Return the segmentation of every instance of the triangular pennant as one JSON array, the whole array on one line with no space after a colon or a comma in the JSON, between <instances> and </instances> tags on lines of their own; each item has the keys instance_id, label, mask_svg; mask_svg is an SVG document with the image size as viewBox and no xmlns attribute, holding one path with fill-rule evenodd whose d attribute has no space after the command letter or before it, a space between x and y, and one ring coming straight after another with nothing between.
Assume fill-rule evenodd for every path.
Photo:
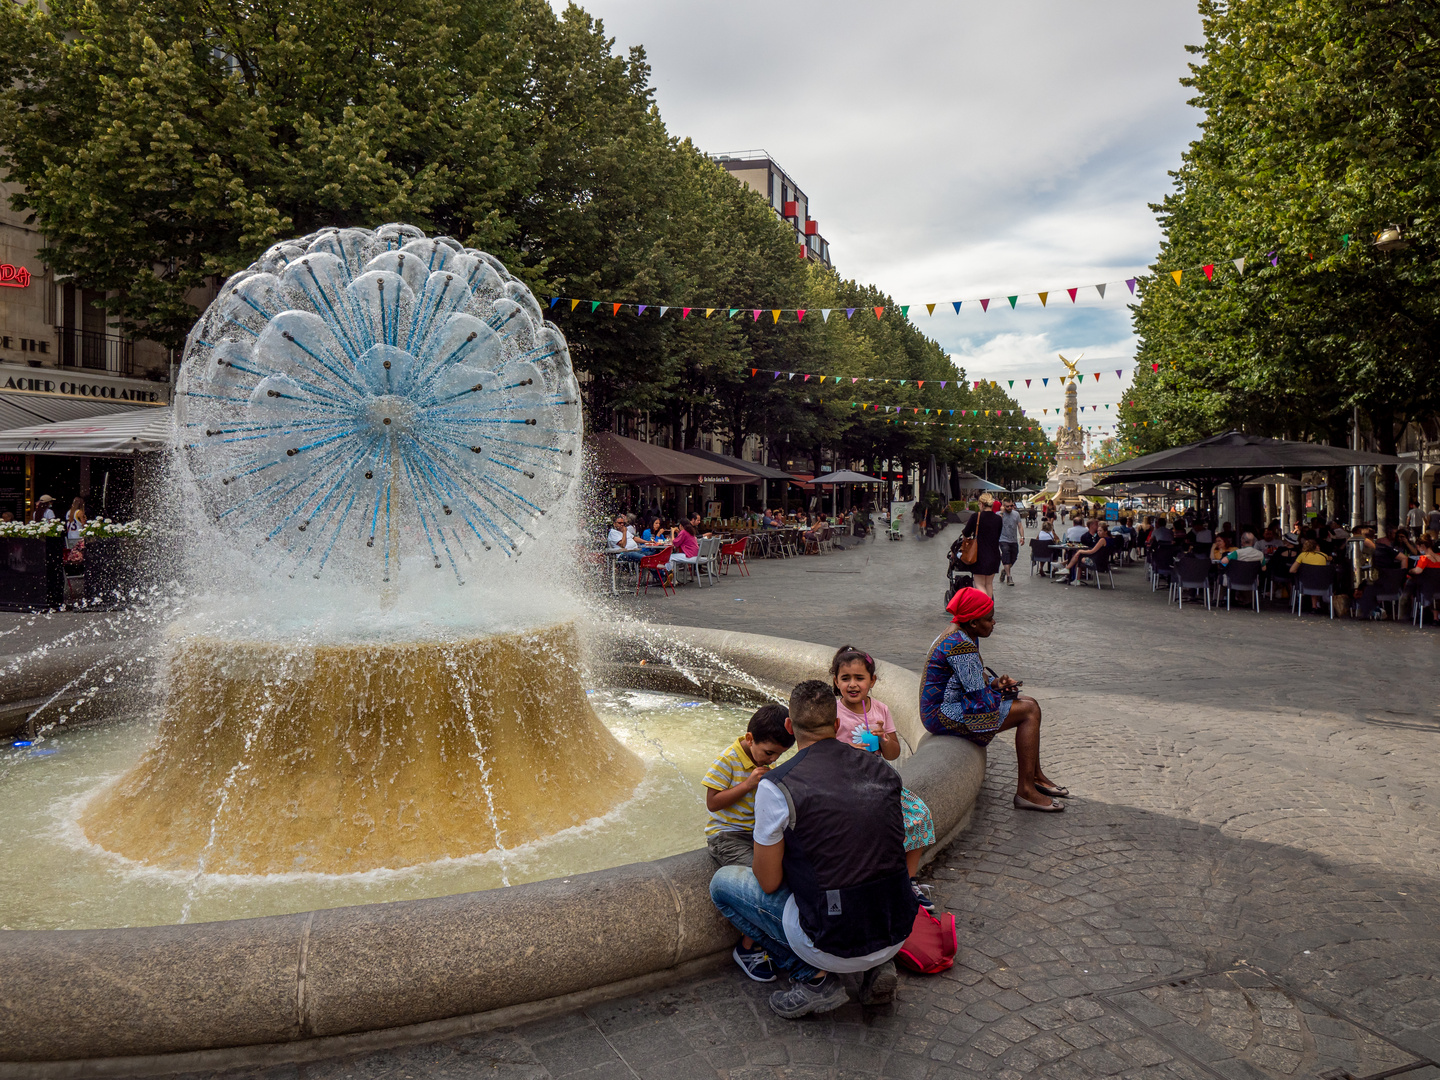
<instances>
[{"instance_id":1,"label":"triangular pennant","mask_svg":"<svg viewBox=\"0 0 1440 1080\"><path fill-rule=\"evenodd\" d=\"M1273 250L1270 254L1270 262L1273 267L1278 267L1279 253Z\"/></svg>"},{"instance_id":2,"label":"triangular pennant","mask_svg":"<svg viewBox=\"0 0 1440 1080\"><path fill-rule=\"evenodd\" d=\"M1126 284L1130 292L1134 294L1137 279L1131 278L1126 280Z\"/></svg>"},{"instance_id":3,"label":"triangular pennant","mask_svg":"<svg viewBox=\"0 0 1440 1080\"><path fill-rule=\"evenodd\" d=\"M1042 386L1048 386L1048 378L1043 378L1042 381Z\"/></svg>"},{"instance_id":4,"label":"triangular pennant","mask_svg":"<svg viewBox=\"0 0 1440 1080\"><path fill-rule=\"evenodd\" d=\"M1095 372L1094 375L1095 380L1098 382L1101 376L1101 372Z\"/></svg>"},{"instance_id":5,"label":"triangular pennant","mask_svg":"<svg viewBox=\"0 0 1440 1080\"><path fill-rule=\"evenodd\" d=\"M781 373L782 372L776 371L774 373L774 378L777 379Z\"/></svg>"},{"instance_id":6,"label":"triangular pennant","mask_svg":"<svg viewBox=\"0 0 1440 1080\"><path fill-rule=\"evenodd\" d=\"M557 296L551 298L548 306L552 308L558 303L561 298Z\"/></svg>"},{"instance_id":7,"label":"triangular pennant","mask_svg":"<svg viewBox=\"0 0 1440 1080\"><path fill-rule=\"evenodd\" d=\"M1025 381L1027 389L1030 387L1032 380L1028 378Z\"/></svg>"},{"instance_id":8,"label":"triangular pennant","mask_svg":"<svg viewBox=\"0 0 1440 1080\"><path fill-rule=\"evenodd\" d=\"M989 298L979 300L982 307L982 312L988 312L988 303L990 302Z\"/></svg>"},{"instance_id":9,"label":"triangular pennant","mask_svg":"<svg viewBox=\"0 0 1440 1080\"><path fill-rule=\"evenodd\" d=\"M573 312L578 304L580 303L580 299L572 299L570 309Z\"/></svg>"},{"instance_id":10,"label":"triangular pennant","mask_svg":"<svg viewBox=\"0 0 1440 1080\"><path fill-rule=\"evenodd\" d=\"M601 302L597 301L591 301L591 313L594 313L599 307Z\"/></svg>"},{"instance_id":11,"label":"triangular pennant","mask_svg":"<svg viewBox=\"0 0 1440 1080\"><path fill-rule=\"evenodd\" d=\"M827 323L829 315L833 309L822 309L822 323Z\"/></svg>"},{"instance_id":12,"label":"triangular pennant","mask_svg":"<svg viewBox=\"0 0 1440 1080\"><path fill-rule=\"evenodd\" d=\"M947 383L947 380L941 380L940 385L941 389L944 389Z\"/></svg>"},{"instance_id":13,"label":"triangular pennant","mask_svg":"<svg viewBox=\"0 0 1440 1080\"><path fill-rule=\"evenodd\" d=\"M801 381L807 382L811 376L810 374L805 374L803 380Z\"/></svg>"},{"instance_id":14,"label":"triangular pennant","mask_svg":"<svg viewBox=\"0 0 1440 1080\"><path fill-rule=\"evenodd\" d=\"M873 309L875 313L877 320L880 320L883 316L885 308L882 306L878 306Z\"/></svg>"},{"instance_id":15,"label":"triangular pennant","mask_svg":"<svg viewBox=\"0 0 1440 1080\"><path fill-rule=\"evenodd\" d=\"M852 385L856 383L858 383L858 377L852 377Z\"/></svg>"},{"instance_id":16,"label":"triangular pennant","mask_svg":"<svg viewBox=\"0 0 1440 1080\"><path fill-rule=\"evenodd\" d=\"M1106 285L1102 283L1094 286L1102 300L1104 298L1105 294Z\"/></svg>"},{"instance_id":17,"label":"triangular pennant","mask_svg":"<svg viewBox=\"0 0 1440 1080\"><path fill-rule=\"evenodd\" d=\"M1170 271L1170 277L1171 275L1178 286L1181 282L1183 270Z\"/></svg>"},{"instance_id":18,"label":"triangular pennant","mask_svg":"<svg viewBox=\"0 0 1440 1080\"><path fill-rule=\"evenodd\" d=\"M682 307L682 321L688 318L688 314L691 312L692 308L688 307Z\"/></svg>"},{"instance_id":19,"label":"triangular pennant","mask_svg":"<svg viewBox=\"0 0 1440 1080\"><path fill-rule=\"evenodd\" d=\"M659 309L659 316L661 319L670 308L667 306L661 306Z\"/></svg>"},{"instance_id":20,"label":"triangular pennant","mask_svg":"<svg viewBox=\"0 0 1440 1080\"><path fill-rule=\"evenodd\" d=\"M803 323L803 319L806 313L806 309L797 309L797 322Z\"/></svg>"},{"instance_id":21,"label":"triangular pennant","mask_svg":"<svg viewBox=\"0 0 1440 1080\"><path fill-rule=\"evenodd\" d=\"M1116 369L1117 378L1123 378L1122 369Z\"/></svg>"},{"instance_id":22,"label":"triangular pennant","mask_svg":"<svg viewBox=\"0 0 1440 1080\"><path fill-rule=\"evenodd\" d=\"M1157 362L1152 364L1152 372L1158 372L1160 364Z\"/></svg>"},{"instance_id":23,"label":"triangular pennant","mask_svg":"<svg viewBox=\"0 0 1440 1080\"><path fill-rule=\"evenodd\" d=\"M854 308L845 308L847 320L851 319L856 309Z\"/></svg>"},{"instance_id":24,"label":"triangular pennant","mask_svg":"<svg viewBox=\"0 0 1440 1080\"><path fill-rule=\"evenodd\" d=\"M979 387L980 389L981 382L977 380L974 383L974 389L978 391Z\"/></svg>"},{"instance_id":25,"label":"triangular pennant","mask_svg":"<svg viewBox=\"0 0 1440 1080\"><path fill-rule=\"evenodd\" d=\"M637 315L642 315L649 305L639 305L638 308Z\"/></svg>"},{"instance_id":26,"label":"triangular pennant","mask_svg":"<svg viewBox=\"0 0 1440 1080\"><path fill-rule=\"evenodd\" d=\"M740 309L728 309L728 314L727 318L733 319Z\"/></svg>"},{"instance_id":27,"label":"triangular pennant","mask_svg":"<svg viewBox=\"0 0 1440 1080\"><path fill-rule=\"evenodd\" d=\"M713 314L716 309L711 308L707 308L704 317L708 319Z\"/></svg>"},{"instance_id":28,"label":"triangular pennant","mask_svg":"<svg viewBox=\"0 0 1440 1080\"><path fill-rule=\"evenodd\" d=\"M900 307L902 318L908 318L908 311L910 305L904 305Z\"/></svg>"},{"instance_id":29,"label":"triangular pennant","mask_svg":"<svg viewBox=\"0 0 1440 1080\"><path fill-rule=\"evenodd\" d=\"M957 316L960 312L963 301L957 301L953 303L954 310Z\"/></svg>"},{"instance_id":30,"label":"triangular pennant","mask_svg":"<svg viewBox=\"0 0 1440 1080\"><path fill-rule=\"evenodd\" d=\"M751 372L752 377L753 377L757 374L758 370L759 369L753 368L752 367Z\"/></svg>"},{"instance_id":31,"label":"triangular pennant","mask_svg":"<svg viewBox=\"0 0 1440 1080\"><path fill-rule=\"evenodd\" d=\"M1008 380L1008 386L1013 389L1014 384L1014 380Z\"/></svg>"},{"instance_id":32,"label":"triangular pennant","mask_svg":"<svg viewBox=\"0 0 1440 1080\"><path fill-rule=\"evenodd\" d=\"M1206 264L1201 268L1208 280L1213 280L1214 268L1214 264Z\"/></svg>"},{"instance_id":33,"label":"triangular pennant","mask_svg":"<svg viewBox=\"0 0 1440 1080\"><path fill-rule=\"evenodd\" d=\"M923 388L924 380L917 380L916 384L917 388Z\"/></svg>"},{"instance_id":34,"label":"triangular pennant","mask_svg":"<svg viewBox=\"0 0 1440 1080\"><path fill-rule=\"evenodd\" d=\"M1243 257L1232 260L1236 268L1239 275L1243 277L1243 272L1246 260Z\"/></svg>"},{"instance_id":35,"label":"triangular pennant","mask_svg":"<svg viewBox=\"0 0 1440 1080\"><path fill-rule=\"evenodd\" d=\"M1043 307L1047 307L1048 292L1041 292L1037 294ZM1012 308L1014 307L1014 303L1012 299Z\"/></svg>"},{"instance_id":36,"label":"triangular pennant","mask_svg":"<svg viewBox=\"0 0 1440 1080\"><path fill-rule=\"evenodd\" d=\"M841 381L841 376L834 376L835 382L838 385ZM824 378L822 375L822 383Z\"/></svg>"},{"instance_id":37,"label":"triangular pennant","mask_svg":"<svg viewBox=\"0 0 1440 1080\"><path fill-rule=\"evenodd\" d=\"M1007 298L1013 311L1015 307L1019 296L1014 295L1007 297Z\"/></svg>"},{"instance_id":38,"label":"triangular pennant","mask_svg":"<svg viewBox=\"0 0 1440 1080\"><path fill-rule=\"evenodd\" d=\"M928 315L933 316L934 309L936 305L932 303L929 303L924 306L926 306Z\"/></svg>"},{"instance_id":39,"label":"triangular pennant","mask_svg":"<svg viewBox=\"0 0 1440 1080\"><path fill-rule=\"evenodd\" d=\"M752 309L752 321L757 322L762 312L762 309Z\"/></svg>"},{"instance_id":40,"label":"triangular pennant","mask_svg":"<svg viewBox=\"0 0 1440 1080\"><path fill-rule=\"evenodd\" d=\"M623 305L620 303L614 303L612 315L614 316L618 316L618 312Z\"/></svg>"},{"instance_id":41,"label":"triangular pennant","mask_svg":"<svg viewBox=\"0 0 1440 1080\"><path fill-rule=\"evenodd\" d=\"M781 313L781 309L772 309L771 311L773 323L777 324Z\"/></svg>"},{"instance_id":42,"label":"triangular pennant","mask_svg":"<svg viewBox=\"0 0 1440 1080\"><path fill-rule=\"evenodd\" d=\"M787 381L793 380L795 372L788 372L787 375Z\"/></svg>"}]
</instances>

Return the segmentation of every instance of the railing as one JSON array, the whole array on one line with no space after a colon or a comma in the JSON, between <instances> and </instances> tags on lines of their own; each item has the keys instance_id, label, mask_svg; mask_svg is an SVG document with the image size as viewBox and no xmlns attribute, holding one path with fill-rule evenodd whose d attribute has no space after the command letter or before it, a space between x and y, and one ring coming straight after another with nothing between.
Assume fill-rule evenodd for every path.
<instances>
[{"instance_id":1,"label":"railing","mask_svg":"<svg viewBox=\"0 0 1440 1080\"><path fill-rule=\"evenodd\" d=\"M63 367L74 367L129 376L133 372L134 349L133 341L97 332L68 328L57 328L59 364Z\"/></svg>"}]
</instances>

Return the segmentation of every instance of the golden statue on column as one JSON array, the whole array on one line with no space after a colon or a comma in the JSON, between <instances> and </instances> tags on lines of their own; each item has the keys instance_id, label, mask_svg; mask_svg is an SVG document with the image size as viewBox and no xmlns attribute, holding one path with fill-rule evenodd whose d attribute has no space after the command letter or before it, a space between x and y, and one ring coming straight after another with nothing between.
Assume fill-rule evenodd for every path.
<instances>
[{"instance_id":1,"label":"golden statue on column","mask_svg":"<svg viewBox=\"0 0 1440 1080\"><path fill-rule=\"evenodd\" d=\"M1074 504L1082 502L1081 495L1094 487L1093 482L1085 473L1087 467L1084 437L1078 424L1077 385L1082 377L1078 369L1081 353L1073 361L1063 356L1058 356L1068 371L1063 378L1066 383L1064 422L1056 434L1057 457L1045 484L1045 490L1038 498L1051 498L1058 504Z\"/></svg>"}]
</instances>

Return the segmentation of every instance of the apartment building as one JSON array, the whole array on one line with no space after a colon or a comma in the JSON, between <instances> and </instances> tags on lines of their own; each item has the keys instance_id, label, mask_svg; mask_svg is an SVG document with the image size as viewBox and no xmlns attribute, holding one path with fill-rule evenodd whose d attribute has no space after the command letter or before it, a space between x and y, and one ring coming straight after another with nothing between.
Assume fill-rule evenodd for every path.
<instances>
[{"instance_id":1,"label":"apartment building","mask_svg":"<svg viewBox=\"0 0 1440 1080\"><path fill-rule=\"evenodd\" d=\"M829 267L831 263L828 243L820 233L818 221L810 217L810 205L808 197L766 150L753 150L714 155L714 160L731 174L764 197L779 217L793 227L801 257L819 260Z\"/></svg>"}]
</instances>

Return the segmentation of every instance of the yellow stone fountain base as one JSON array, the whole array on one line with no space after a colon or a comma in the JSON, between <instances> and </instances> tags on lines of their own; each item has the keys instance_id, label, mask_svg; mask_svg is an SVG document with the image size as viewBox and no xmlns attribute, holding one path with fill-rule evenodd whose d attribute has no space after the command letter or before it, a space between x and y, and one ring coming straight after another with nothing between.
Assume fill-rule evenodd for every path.
<instances>
[{"instance_id":1,"label":"yellow stone fountain base","mask_svg":"<svg viewBox=\"0 0 1440 1080\"><path fill-rule=\"evenodd\" d=\"M449 642L298 646L203 638L179 642L170 658L168 699L156 740L133 769L88 802L79 822L89 839L105 849L153 867L235 874L305 872L342 873L409 866L520 845L601 816L632 795L645 767L594 715L581 683L575 630L563 623L542 630Z\"/></svg>"}]
</instances>

